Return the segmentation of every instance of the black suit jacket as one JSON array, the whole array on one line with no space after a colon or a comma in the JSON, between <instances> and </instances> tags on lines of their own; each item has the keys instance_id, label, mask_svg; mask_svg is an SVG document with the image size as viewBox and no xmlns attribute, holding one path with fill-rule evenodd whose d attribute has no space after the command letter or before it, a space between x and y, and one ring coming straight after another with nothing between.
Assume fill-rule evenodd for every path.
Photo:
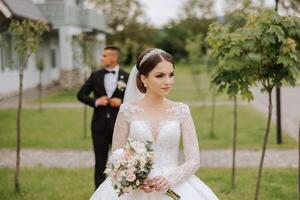
<instances>
[{"instance_id":1,"label":"black suit jacket","mask_svg":"<svg viewBox=\"0 0 300 200\"><path fill-rule=\"evenodd\" d=\"M91 125L92 131L104 131L107 125L111 128L115 127L114 126L115 122L119 109L120 108L114 108L110 106L101 106L95 107L95 100L103 96L107 96L104 85L104 80L105 70L100 68L100 70L93 72L88 79L84 84L79 91L77 95L78 100L94 108L93 116ZM122 80L127 84L129 74L120 68L118 76L118 81ZM111 98L115 97L119 98L123 101L125 89L119 90L117 86ZM89 94L93 93L92 98Z\"/></svg>"}]
</instances>

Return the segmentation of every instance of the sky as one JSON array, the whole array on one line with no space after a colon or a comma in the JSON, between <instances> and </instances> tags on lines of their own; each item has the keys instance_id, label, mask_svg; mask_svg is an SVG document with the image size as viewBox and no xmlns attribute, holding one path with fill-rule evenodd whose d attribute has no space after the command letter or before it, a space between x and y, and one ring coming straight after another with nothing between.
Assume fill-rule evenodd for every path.
<instances>
[{"instance_id":1,"label":"sky","mask_svg":"<svg viewBox=\"0 0 300 200\"><path fill-rule=\"evenodd\" d=\"M155 25L155 26L159 27L167 23L169 20L178 18L180 7L183 4L184 0L139 0L142 2L141 3L145 5L144 10L151 24ZM227 0L214 0L217 1L215 9L219 15L223 15L224 13L222 8L226 1ZM268 0L267 4L271 4L274 0Z\"/></svg>"},{"instance_id":2,"label":"sky","mask_svg":"<svg viewBox=\"0 0 300 200\"><path fill-rule=\"evenodd\" d=\"M144 10L147 16L150 20L150 23L155 25L156 26L160 26L167 23L170 19L174 18L178 15L180 4L181 6L182 0L170 0L166 1L162 0L140 0L143 5L144 3Z\"/></svg>"}]
</instances>

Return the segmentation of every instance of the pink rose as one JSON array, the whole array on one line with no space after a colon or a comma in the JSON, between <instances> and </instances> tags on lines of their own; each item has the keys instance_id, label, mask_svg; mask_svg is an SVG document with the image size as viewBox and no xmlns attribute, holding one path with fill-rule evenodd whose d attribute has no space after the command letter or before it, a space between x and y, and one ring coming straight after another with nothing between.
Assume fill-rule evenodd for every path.
<instances>
[{"instance_id":1,"label":"pink rose","mask_svg":"<svg viewBox=\"0 0 300 200\"><path fill-rule=\"evenodd\" d=\"M125 160L129 160L130 156L131 156L129 152L127 151L125 151L124 154L124 158Z\"/></svg>"},{"instance_id":2,"label":"pink rose","mask_svg":"<svg viewBox=\"0 0 300 200\"><path fill-rule=\"evenodd\" d=\"M127 181L132 182L136 179L136 175L132 173L129 173L127 177L126 178Z\"/></svg>"},{"instance_id":3,"label":"pink rose","mask_svg":"<svg viewBox=\"0 0 300 200\"><path fill-rule=\"evenodd\" d=\"M138 179L136 182L137 187L138 186L140 185L140 181Z\"/></svg>"},{"instance_id":4,"label":"pink rose","mask_svg":"<svg viewBox=\"0 0 300 200\"><path fill-rule=\"evenodd\" d=\"M133 174L136 170L136 168L132 166L128 168L127 171L129 174Z\"/></svg>"},{"instance_id":5,"label":"pink rose","mask_svg":"<svg viewBox=\"0 0 300 200\"><path fill-rule=\"evenodd\" d=\"M121 190L125 193L129 193L133 190L131 186L127 187L126 187Z\"/></svg>"}]
</instances>

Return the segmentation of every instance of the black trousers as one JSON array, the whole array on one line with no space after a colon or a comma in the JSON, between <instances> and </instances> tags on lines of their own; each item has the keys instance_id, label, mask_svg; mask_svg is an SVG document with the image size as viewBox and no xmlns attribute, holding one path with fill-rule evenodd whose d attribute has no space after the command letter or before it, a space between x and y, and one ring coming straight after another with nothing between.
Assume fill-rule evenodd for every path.
<instances>
[{"instance_id":1,"label":"black trousers","mask_svg":"<svg viewBox=\"0 0 300 200\"><path fill-rule=\"evenodd\" d=\"M109 149L111 145L112 142L113 128L107 126L105 130L106 131L100 132L92 131L92 136L93 144L95 159L95 169L94 174L95 188L97 189L100 184L106 179L106 177L104 173L108 156Z\"/></svg>"}]
</instances>

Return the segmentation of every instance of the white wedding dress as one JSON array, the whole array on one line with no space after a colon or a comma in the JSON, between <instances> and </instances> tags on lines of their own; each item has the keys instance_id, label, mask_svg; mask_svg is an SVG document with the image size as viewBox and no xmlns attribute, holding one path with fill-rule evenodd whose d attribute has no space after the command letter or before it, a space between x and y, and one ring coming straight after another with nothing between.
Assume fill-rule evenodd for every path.
<instances>
[{"instance_id":1,"label":"white wedding dress","mask_svg":"<svg viewBox=\"0 0 300 200\"><path fill-rule=\"evenodd\" d=\"M144 141L149 140L153 142L155 163L152 171L150 177L161 175L167 178L170 184L171 189L181 196L181 200L217 200L216 195L197 177L193 174L199 169L199 153L197 137L194 125L189 108L186 104L173 102L169 109L164 111L158 112L150 108L143 108L135 103L125 103L121 105L115 126L113 138L112 151L124 146L129 136L135 140ZM170 200L171 198L162 192L158 192L146 193L139 189L135 190L131 193L118 197L108 177L98 188L92 196L90 200ZM181 136L182 137L185 159L183 163L179 165L178 160L180 141Z\"/></svg>"}]
</instances>

